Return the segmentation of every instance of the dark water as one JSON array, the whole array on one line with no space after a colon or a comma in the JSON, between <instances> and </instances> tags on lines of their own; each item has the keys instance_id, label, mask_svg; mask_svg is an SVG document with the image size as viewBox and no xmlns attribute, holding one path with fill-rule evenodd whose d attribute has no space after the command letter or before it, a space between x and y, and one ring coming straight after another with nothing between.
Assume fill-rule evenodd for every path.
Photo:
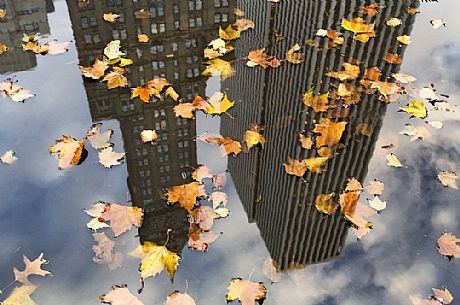
<instances>
[{"instance_id":1,"label":"dark water","mask_svg":"<svg viewBox=\"0 0 460 305\"><path fill-rule=\"evenodd\" d=\"M19 13L0 25L0 41L15 47L0 57L1 80L11 77L37 95L23 104L3 97L0 104L0 154L12 148L20 160L9 166L0 164L1 185L0 190L0 289L13 281L13 266L22 269L22 254L34 259L42 251L50 262L46 267L55 276L31 279L39 287L32 297L39 304L97 304L99 296L109 291L112 285L127 284L133 294L139 287L138 258L126 256L121 268L113 271L92 262L93 238L86 225L90 218L81 211L97 201L113 202L144 207L146 211L143 227L117 237L117 251L128 253L144 241L163 242L168 228L174 228L176 234L168 246L183 257L172 284L165 273L146 280L146 286L139 298L146 304L162 304L170 292L186 289L198 304L225 304L226 287L234 276L265 282L268 289L266 304L410 304L409 295L428 296L432 287L447 286L455 296L460 296L460 266L458 260L449 261L438 253L435 240L445 231L460 235L458 191L443 187L436 179L438 169L460 172L460 125L458 103L460 92L460 50L458 10L460 5L454 0L420 4L416 1L380 1L387 6L376 17L376 37L365 45L347 38L344 45L336 49L319 49L305 47L306 61L298 66L286 63L274 70L245 67L245 60L235 62L236 75L221 83L219 77L202 78L202 49L217 36L218 23L227 24L236 20L232 9L239 6L257 26L235 42L235 58L244 58L249 51L265 47L281 57L295 43L303 44L321 28L339 30L342 17L351 18L367 1L306 1L288 0L275 4L264 1L221 1L221 7L215 8L213 1L203 1L202 10L189 11L187 1L176 1L180 13L174 14L173 2L147 1L96 1L85 8L79 8L76 1L23 1L0 0L0 6ZM289 156L299 159L312 155L299 147L297 133L311 128L319 116L304 111L300 95L311 87L328 90L331 80L323 75L327 71L337 71L349 57L358 58L364 67L379 66L386 77L399 70L417 78L415 85L420 88L434 84L438 94L446 94L454 112L437 111L427 103L430 121L443 121L444 127L438 130L397 110L407 102L404 98L387 106L374 96L351 108L348 126L342 139L345 146L321 175L307 174L304 179L285 174L282 165ZM227 115L211 117L198 113L195 120L175 120L171 100L143 105L139 99L130 100L128 88L108 90L104 84L83 79L77 64L88 66L110 40L121 38L123 48L134 62L127 74L133 88L162 73L186 100L224 90L238 103ZM231 216L216 221L213 231L223 233L205 254L187 248L188 220L182 210L167 205L160 194L168 187L185 183L182 177L198 164L206 164L215 174L228 169L228 183L222 190L228 194ZM358 241L339 214L327 217L318 213L312 204L317 193L341 192L350 177L355 177L365 185L376 178L386 183L382 198L389 206L373 218L374 226L368 235ZM115 150L127 152L125 164L107 169L98 164L97 155L92 149L84 164L60 171L55 160L46 148L63 134L82 137L94 122L103 122L103 128L112 128ZM251 123L263 124L267 145L236 157L222 158L218 147L194 141L194 137L205 132L221 133L240 140ZM60 41L72 41L66 54L41 56L21 51L21 34L38 31ZM262 264L271 255L284 269L299 264L305 268L284 273L281 282L273 284L262 273ZM167 136L153 146L138 142L141 129L159 129ZM408 122L426 129L425 139L410 142L409 137L398 134ZM395 144L393 151L406 167L394 168L386 165L386 151L381 146ZM381 59L388 51L402 53L403 62L398 68L387 64ZM109 23L102 21L102 14L110 11L124 13L124 22ZM354 134L354 128L363 121L374 128L370 137ZM151 19L134 19L134 11L151 8L156 15ZM395 36L410 35L413 42L406 48L396 44ZM391 16L404 20L400 27L391 29L384 24ZM429 20L441 18L447 20L447 26L433 30ZM138 45L137 33L149 33L150 44ZM408 5L419 6L421 13L411 17L405 12ZM38 9L24 16L24 7ZM275 44L275 35L282 35L285 39ZM4 290L3 296L8 295L14 285Z\"/></svg>"}]
</instances>

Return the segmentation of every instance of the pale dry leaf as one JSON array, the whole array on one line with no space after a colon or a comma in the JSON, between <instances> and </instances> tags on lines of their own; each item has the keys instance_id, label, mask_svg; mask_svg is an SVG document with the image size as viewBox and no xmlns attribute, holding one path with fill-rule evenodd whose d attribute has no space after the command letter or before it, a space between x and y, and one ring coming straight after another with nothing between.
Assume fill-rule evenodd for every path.
<instances>
[{"instance_id":1,"label":"pale dry leaf","mask_svg":"<svg viewBox=\"0 0 460 305\"><path fill-rule=\"evenodd\" d=\"M264 275L271 280L272 283L280 282L281 278L282 274L281 274L279 266L271 257L267 257L263 264L262 269Z\"/></svg>"},{"instance_id":2,"label":"pale dry leaf","mask_svg":"<svg viewBox=\"0 0 460 305\"><path fill-rule=\"evenodd\" d=\"M112 143L110 143L110 140L113 133L113 129L109 129L101 134L100 129L102 125L101 123L96 123L98 124L93 124L90 130L88 130L86 136L93 148L97 150L98 149L103 149L112 146Z\"/></svg>"},{"instance_id":3,"label":"pale dry leaf","mask_svg":"<svg viewBox=\"0 0 460 305\"><path fill-rule=\"evenodd\" d=\"M15 152L12 151L14 150L7 150L1 157L0 155L0 159L3 163L7 164L11 164L17 161L19 159L15 156Z\"/></svg>"},{"instance_id":4,"label":"pale dry leaf","mask_svg":"<svg viewBox=\"0 0 460 305\"><path fill-rule=\"evenodd\" d=\"M180 293L176 291L168 295L167 299L164 305L196 305L195 301L194 300L191 296L186 293Z\"/></svg>"},{"instance_id":5,"label":"pale dry leaf","mask_svg":"<svg viewBox=\"0 0 460 305\"><path fill-rule=\"evenodd\" d=\"M99 297L102 302L111 304L112 305L143 305L145 304L138 299L138 298L131 294L131 293L126 286L113 286L111 291L108 293Z\"/></svg>"},{"instance_id":6,"label":"pale dry leaf","mask_svg":"<svg viewBox=\"0 0 460 305\"><path fill-rule=\"evenodd\" d=\"M387 155L386 156L388 162L387 165L394 167L403 167L403 166L397 157L394 153L391 153Z\"/></svg>"},{"instance_id":7,"label":"pale dry leaf","mask_svg":"<svg viewBox=\"0 0 460 305\"><path fill-rule=\"evenodd\" d=\"M437 177L443 186L448 187L453 189L458 190L458 186L457 183L458 177L456 173L452 171L443 171L439 172Z\"/></svg>"},{"instance_id":8,"label":"pale dry leaf","mask_svg":"<svg viewBox=\"0 0 460 305\"><path fill-rule=\"evenodd\" d=\"M141 139L144 143L149 142L155 141L158 137L158 135L155 130L143 130L140 134Z\"/></svg>"},{"instance_id":9,"label":"pale dry leaf","mask_svg":"<svg viewBox=\"0 0 460 305\"><path fill-rule=\"evenodd\" d=\"M98 154L99 158L99 163L100 163L105 167L110 168L113 166L122 164L120 161L124 159L125 153L118 153L113 151L113 147L103 148Z\"/></svg>"},{"instance_id":10,"label":"pale dry leaf","mask_svg":"<svg viewBox=\"0 0 460 305\"><path fill-rule=\"evenodd\" d=\"M387 202L385 201L379 200L381 199L377 196L375 196L372 200L368 200L369 206L378 211L380 211L386 208L387 206Z\"/></svg>"},{"instance_id":11,"label":"pale dry leaf","mask_svg":"<svg viewBox=\"0 0 460 305\"><path fill-rule=\"evenodd\" d=\"M370 181L368 185L365 188L368 193L372 195L380 195L383 193L384 189L384 184L383 182L378 180L373 180L375 181Z\"/></svg>"},{"instance_id":12,"label":"pale dry leaf","mask_svg":"<svg viewBox=\"0 0 460 305\"><path fill-rule=\"evenodd\" d=\"M43 253L41 253L35 260L31 261L25 256L23 256L23 261L25 265L25 269L22 271L20 271L15 268L13 270L15 276L15 280L25 285L32 285L29 280L27 276L33 275L37 275L42 276L51 275L51 272L41 269L43 264L48 264L47 260L43 258Z\"/></svg>"}]
</instances>

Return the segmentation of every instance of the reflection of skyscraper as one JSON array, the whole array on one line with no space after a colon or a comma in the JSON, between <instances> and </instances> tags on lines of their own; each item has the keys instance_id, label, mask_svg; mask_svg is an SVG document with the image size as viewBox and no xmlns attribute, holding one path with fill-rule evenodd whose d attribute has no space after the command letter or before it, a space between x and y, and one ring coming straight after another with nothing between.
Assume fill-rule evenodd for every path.
<instances>
[{"instance_id":1,"label":"reflection of skyscraper","mask_svg":"<svg viewBox=\"0 0 460 305\"><path fill-rule=\"evenodd\" d=\"M191 101L197 95L204 96L206 81L201 75L201 66L203 50L209 42L217 36L217 24L230 21L230 13L233 9L232 4L225 0L162 1L150 0L127 1L119 0L107 0L105 1L90 1L87 6L79 7L76 1L67 1L72 22L81 65L90 66L97 56L101 56L105 45L114 39L119 39L126 56L134 60L134 64L126 67L129 87L141 86L156 76L163 76L170 82L181 97ZM187 218L187 212L176 205L172 207L166 205L162 195L166 187L185 183L182 173L190 173L196 166L195 121L175 117L173 110L174 103L169 98L145 104L138 100L131 100L129 89L116 89L108 90L105 83L84 80L93 121L115 118L119 121L124 140L129 177L128 182L133 205L144 207L145 213L143 225L139 231L141 242L150 241L161 243L165 241L167 228L172 229L172 237L168 247L179 252L185 243L189 224ZM159 136L154 145L142 143L139 134L144 129L155 129ZM119 19L112 24L103 20L103 14L109 12L120 14ZM137 34L147 34L150 38L149 43L138 43ZM139 19L134 14L142 9L150 13L150 17Z\"/></svg>"},{"instance_id":2,"label":"reflection of skyscraper","mask_svg":"<svg viewBox=\"0 0 460 305\"><path fill-rule=\"evenodd\" d=\"M4 20L0 21L0 43L6 44L10 50L0 56L0 74L8 72L14 72L27 70L36 66L36 55L30 52L26 52L22 50L22 40L23 34L30 34L34 33L49 34L50 30L47 17L47 13L55 11L52 0L30 0L26 1L0 0L0 9L6 10L7 14Z\"/></svg>"},{"instance_id":3,"label":"reflection of skyscraper","mask_svg":"<svg viewBox=\"0 0 460 305\"><path fill-rule=\"evenodd\" d=\"M304 46L305 60L302 64L294 65L287 62L277 69L247 68L244 62L237 63L236 75L223 84L228 89L230 98L242 101L230 112L234 119L222 117L221 134L241 140L251 122L265 125L264 135L267 140L266 147L229 159L229 168L240 197L251 221L255 221L270 253L283 270L292 264L310 264L328 260L340 255L347 233L348 225L339 212L329 217L315 210L314 202L317 194L340 193L349 178L355 177L360 181L364 180L387 106L375 95L362 94L360 104L351 106L350 115L345 119L348 123L341 141L346 144L327 164L326 172L319 174L307 173L306 180L285 174L283 166L289 155L297 160L316 156L315 151L302 149L297 140L300 131L310 132L323 115L305 107L301 101L301 95L310 88L315 88L315 93L326 93L331 87L331 78L325 77L325 72L342 70L341 64L353 58L364 68L378 66L382 72L381 80L385 81L399 67L385 63L383 59L387 52L403 54L403 49L395 38L400 35L409 35L415 17L406 13L408 5L415 5L418 1L377 1L386 6L373 18L366 18L375 22L377 36L365 44L352 39L350 33L345 33L345 43L337 48L327 48L327 38L317 39L324 48ZM361 6L372 4L368 1L318 1L284 1L274 4L268 4L264 1L242 2L241 9L246 11L246 16L257 23L253 32L249 31L236 43L237 57L242 58L251 50L266 48L269 53L283 57L289 48L296 43L304 44L307 39L314 38L318 29L339 30L342 17L349 18L356 17ZM359 123L367 123L374 132L368 137L355 133ZM401 19L403 24L397 28L386 26L386 20L393 17ZM285 39L277 43L281 34Z\"/></svg>"}]
</instances>

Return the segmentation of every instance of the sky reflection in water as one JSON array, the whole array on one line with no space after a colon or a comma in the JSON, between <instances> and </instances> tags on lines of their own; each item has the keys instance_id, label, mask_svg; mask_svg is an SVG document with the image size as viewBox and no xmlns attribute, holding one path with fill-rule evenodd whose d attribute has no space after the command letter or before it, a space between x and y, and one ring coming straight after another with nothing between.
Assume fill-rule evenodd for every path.
<instances>
[{"instance_id":1,"label":"sky reflection in water","mask_svg":"<svg viewBox=\"0 0 460 305\"><path fill-rule=\"evenodd\" d=\"M248 69L243 61L236 63L237 75L220 84L217 78L206 79L199 76L202 50L217 34L213 10L203 10L202 28L183 30L189 25L188 14L180 15L179 30L174 30L174 22L165 17L166 32L158 24L150 44L139 48L136 39L138 28L143 32L152 31L150 20L135 20L131 14L145 4L126 1L124 8L95 6L94 10L80 10L74 1L54 1L54 11L48 2L36 0L51 12L47 14L50 36L61 41L74 41L65 55L28 57L26 66L2 70L2 78L15 76L20 84L38 95L24 104L15 104L4 98L0 104L0 152L14 149L19 159L14 165L0 167L3 182L0 188L1 271L0 288L13 280L12 268L21 266L22 254L33 258L43 251L54 277L32 280L40 286L32 297L40 304L93 304L115 284L127 284L133 293L139 286L138 259L126 256L122 269L112 271L91 261L93 238L85 226L89 218L81 211L96 201L125 203L131 197L132 203L148 208L145 223L138 236L134 229L117 239L117 251L129 252L143 240L161 242L168 227L174 227L176 234L170 246L177 251L183 248L181 262L172 285L166 274L147 279L145 291L139 297L146 304L162 304L171 291L184 289L187 280L189 294L200 304L224 304L227 284L233 276L265 281L268 289L267 304L409 304L409 294L428 295L431 287L447 286L456 297L460 295L459 261L449 261L437 253L436 240L443 231L460 234L458 192L444 188L436 181L437 169L460 171L458 107L454 113L430 111L429 120L443 120L444 128L440 130L429 129L431 135L422 141L412 142L398 133L406 123L424 124L396 111L405 101L385 106L372 96L352 110L344 139L346 146L325 174L308 176L305 181L285 174L281 165L290 156L300 159L308 155L298 147L297 132L312 127L314 116L304 112L299 96L311 86L323 89L330 85L322 69L335 70L350 56L361 57L364 66L380 66L386 75L396 72L380 59L389 50L403 52L392 40L399 34L389 31L382 25L389 16L403 19L405 6L398 1L385 1L386 7L377 18L377 36L372 44L349 43L339 52L307 49L305 63L297 66L286 64L275 70ZM267 146L228 160L229 182L223 190L228 193L231 216L216 222L213 231L224 233L204 254L186 249L187 218L179 208L168 207L159 195L161 188L183 183L182 173L203 162L216 173L227 169L227 158L221 158L217 148L190 140L204 132L221 132L239 140L252 122L264 123ZM235 58L242 58L251 50L269 46L281 55L293 44L312 37L318 28L335 28L343 16L349 18L364 2L287 1L272 6L265 1L229 1L229 7L218 8L220 22L225 15L231 23L235 4L257 25L236 42ZM457 67L460 61L459 22L455 12L460 5L451 0L421 5L422 13L408 20L397 30L412 37L413 43L405 49L401 71L416 77L418 86L434 83L439 92L448 94L453 105L459 96L460 76ZM162 73L187 100L196 95L208 96L222 88L238 103L228 116L210 118L198 113L196 121L176 120L173 116L171 103L166 101L144 106L139 100L129 100L129 90L106 90L104 84L83 80L77 64L89 65L111 39L118 34L128 54L135 62L127 76L133 87ZM340 192L346 180L354 175L365 184L376 178L386 182L382 199L388 201L388 208L374 218L374 230L358 242L339 215L326 219L308 205L318 193ZM45 149L62 135L83 136L92 123L101 121L114 131L115 150L128 152L126 164L108 170L97 164L97 155L93 150L82 165L63 171L57 170L57 162ZM271 285L260 269L269 253L285 268L292 262L306 265L304 269L284 276L280 283ZM138 143L138 134L142 128L162 129L162 121L166 122L166 138L151 147ZM395 152L407 168L396 169L386 166L386 151L379 148L390 143L396 144ZM125 12L125 24L105 24L101 14L111 10ZM374 126L374 133L370 138L354 135L353 128L363 120ZM430 27L429 19L446 18L448 27L435 30ZM285 40L273 47L274 33L283 35ZM97 26L91 28L92 18L82 21L85 16L97 16ZM173 51L175 42L179 47L174 58L165 57ZM160 165L170 166L169 174L160 173ZM314 60L323 54L326 61ZM174 8L167 3L165 13Z\"/></svg>"}]
</instances>

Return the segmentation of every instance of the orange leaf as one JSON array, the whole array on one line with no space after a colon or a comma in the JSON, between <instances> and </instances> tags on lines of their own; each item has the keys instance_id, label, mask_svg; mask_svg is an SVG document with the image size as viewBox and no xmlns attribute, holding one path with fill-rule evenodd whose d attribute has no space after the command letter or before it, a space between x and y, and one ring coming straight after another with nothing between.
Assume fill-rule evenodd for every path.
<instances>
[{"instance_id":1,"label":"orange leaf","mask_svg":"<svg viewBox=\"0 0 460 305\"><path fill-rule=\"evenodd\" d=\"M316 138L316 147L327 146L334 146L338 144L341 138L342 134L345 129L347 122L335 122L329 119L325 118L321 118L319 124L315 124L313 131L321 135Z\"/></svg>"}]
</instances>

